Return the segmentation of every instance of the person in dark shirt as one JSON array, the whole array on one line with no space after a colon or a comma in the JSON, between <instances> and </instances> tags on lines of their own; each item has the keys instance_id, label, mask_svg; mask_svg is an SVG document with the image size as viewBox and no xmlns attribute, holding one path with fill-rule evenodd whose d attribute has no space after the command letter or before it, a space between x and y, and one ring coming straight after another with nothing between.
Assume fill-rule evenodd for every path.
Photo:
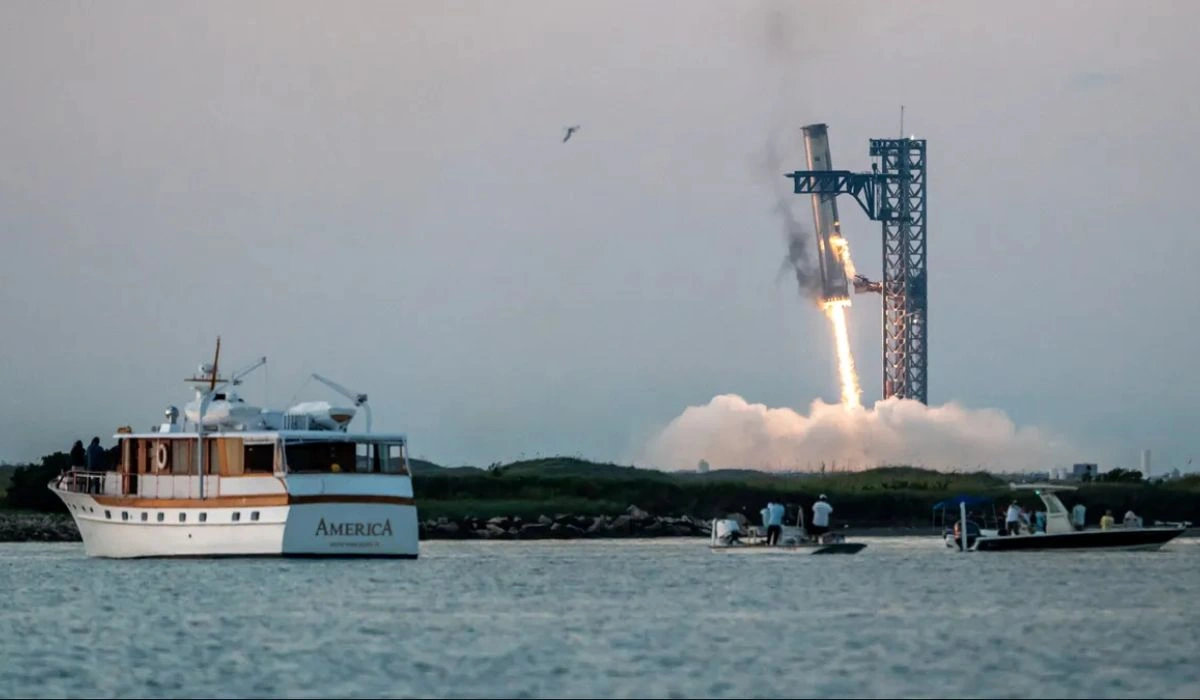
<instances>
[{"instance_id":1,"label":"person in dark shirt","mask_svg":"<svg viewBox=\"0 0 1200 700\"><path fill-rule=\"evenodd\" d=\"M70 467L74 469L83 469L86 465L86 452L81 440L76 440L70 452Z\"/></svg>"},{"instance_id":2,"label":"person in dark shirt","mask_svg":"<svg viewBox=\"0 0 1200 700\"><path fill-rule=\"evenodd\" d=\"M89 471L100 471L104 469L107 463L107 456L105 450L101 447L99 437L94 437L87 449L86 456L86 466Z\"/></svg>"}]
</instances>

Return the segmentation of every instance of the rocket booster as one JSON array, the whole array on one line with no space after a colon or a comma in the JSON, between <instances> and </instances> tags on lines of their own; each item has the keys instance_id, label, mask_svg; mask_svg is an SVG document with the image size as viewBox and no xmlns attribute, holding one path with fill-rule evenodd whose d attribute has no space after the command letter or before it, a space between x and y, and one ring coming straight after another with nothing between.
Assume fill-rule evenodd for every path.
<instances>
[{"instance_id":1,"label":"rocket booster","mask_svg":"<svg viewBox=\"0 0 1200 700\"><path fill-rule=\"evenodd\" d=\"M849 286L845 266L832 242L833 238L841 236L835 194L811 194L820 273L822 284L822 300L849 299ZM802 127L807 161L807 169L811 171L831 170L832 166L826 124L814 124Z\"/></svg>"}]
</instances>

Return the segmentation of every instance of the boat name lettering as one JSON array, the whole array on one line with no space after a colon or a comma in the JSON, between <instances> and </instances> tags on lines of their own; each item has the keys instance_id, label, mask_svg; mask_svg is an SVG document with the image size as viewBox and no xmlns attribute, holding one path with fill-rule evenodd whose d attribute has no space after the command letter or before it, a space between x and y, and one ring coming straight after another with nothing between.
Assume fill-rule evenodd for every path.
<instances>
[{"instance_id":1,"label":"boat name lettering","mask_svg":"<svg viewBox=\"0 0 1200 700\"><path fill-rule=\"evenodd\" d=\"M315 536L391 536L393 533L389 518L382 522L328 522L322 517L316 529Z\"/></svg>"}]
</instances>

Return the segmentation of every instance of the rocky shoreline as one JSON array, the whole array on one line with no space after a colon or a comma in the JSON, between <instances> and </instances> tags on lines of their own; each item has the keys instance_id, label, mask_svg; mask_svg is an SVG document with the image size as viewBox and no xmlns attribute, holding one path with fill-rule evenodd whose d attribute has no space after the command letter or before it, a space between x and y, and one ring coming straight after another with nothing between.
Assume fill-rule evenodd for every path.
<instances>
[{"instance_id":1,"label":"rocky shoreline","mask_svg":"<svg viewBox=\"0 0 1200 700\"><path fill-rule=\"evenodd\" d=\"M687 516L655 516L631 504L622 515L583 516L569 514L541 515L536 519L526 521L519 517L495 517L488 519L469 517L427 519L419 523L419 536L422 541L443 540L549 540L684 537L709 537L709 520ZM80 542L81 538L72 518L66 514L49 514L26 511L0 511L0 542ZM856 527L845 531L852 537L926 536L934 534L930 529L904 526L885 526L881 527ZM745 516L732 515L746 526Z\"/></svg>"},{"instance_id":2,"label":"rocky shoreline","mask_svg":"<svg viewBox=\"0 0 1200 700\"><path fill-rule=\"evenodd\" d=\"M469 517L458 519L441 518L423 521L419 524L421 540L458 539L497 539L506 540L609 538L636 537L641 538L710 536L709 521L686 516L673 517L654 516L635 506L630 506L625 513L617 516L583 516L567 514L541 515L535 520L526 521L518 517L501 516L485 519Z\"/></svg>"},{"instance_id":3,"label":"rocky shoreline","mask_svg":"<svg viewBox=\"0 0 1200 700\"><path fill-rule=\"evenodd\" d=\"M72 518L66 514L51 514L21 511L0 511L0 542L80 542L81 538Z\"/></svg>"}]
</instances>

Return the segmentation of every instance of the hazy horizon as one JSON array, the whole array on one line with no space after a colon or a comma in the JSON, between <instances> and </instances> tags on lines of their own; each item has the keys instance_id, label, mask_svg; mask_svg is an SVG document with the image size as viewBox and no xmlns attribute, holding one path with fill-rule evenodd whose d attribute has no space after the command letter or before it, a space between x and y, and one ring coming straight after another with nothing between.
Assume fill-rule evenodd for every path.
<instances>
[{"instance_id":1,"label":"hazy horizon","mask_svg":"<svg viewBox=\"0 0 1200 700\"><path fill-rule=\"evenodd\" d=\"M222 366L234 370L266 354L269 366L248 378L243 396L281 409L314 371L371 396L375 429L409 433L412 454L443 464L483 464L554 453L625 463L684 463L746 439L729 459L820 451L937 451L938 459L989 446L993 461L1091 462L1137 468L1141 448L1151 448L1154 473L1192 468L1200 336L1190 274L1200 252L1190 205L1190 165L1200 157L1200 53L1192 38L1200 7L1184 2L1011 3L994 9L960 3L584 2L130 3L9 3L0 6L0 86L6 106L0 166L0 329L0 461L25 462L98 435L107 446L118 425L146 429L192 398L183 380L222 342ZM868 139L898 134L901 103L907 132L929 140L929 411L880 410L850 424L814 405L840 396L827 321L781 269L788 247L767 152L778 148L784 171L802 168L801 125L828 123L834 167L866 170ZM881 398L880 298L861 294L850 311L851 341L867 408ZM880 278L880 229L843 199L840 216L858 271ZM312 381L296 399L341 397ZM798 221L812 227L806 198L792 197ZM563 128L582 126L564 145Z\"/></svg>"}]
</instances>

